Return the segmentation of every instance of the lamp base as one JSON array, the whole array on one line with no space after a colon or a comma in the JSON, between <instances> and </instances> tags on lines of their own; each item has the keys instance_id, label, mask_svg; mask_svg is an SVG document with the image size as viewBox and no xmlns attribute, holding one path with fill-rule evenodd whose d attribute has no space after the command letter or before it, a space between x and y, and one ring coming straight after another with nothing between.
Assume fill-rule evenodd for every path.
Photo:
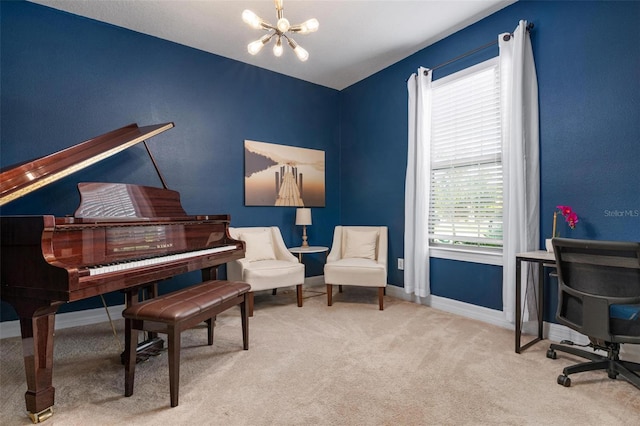
<instances>
[{"instance_id":1,"label":"lamp base","mask_svg":"<svg viewBox=\"0 0 640 426\"><path fill-rule=\"evenodd\" d=\"M309 245L307 239L306 229L306 225L303 225L303 234L302 241L303 239L302 246L303 247L309 247Z\"/></svg>"}]
</instances>

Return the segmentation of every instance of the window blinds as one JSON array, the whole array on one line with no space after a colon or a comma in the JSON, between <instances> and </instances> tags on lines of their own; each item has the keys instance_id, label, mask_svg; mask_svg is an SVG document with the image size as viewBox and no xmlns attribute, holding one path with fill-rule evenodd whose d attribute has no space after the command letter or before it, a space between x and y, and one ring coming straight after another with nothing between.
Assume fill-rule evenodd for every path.
<instances>
[{"instance_id":1,"label":"window blinds","mask_svg":"<svg viewBox=\"0 0 640 426\"><path fill-rule=\"evenodd\" d=\"M434 243L502 247L502 154L499 70L497 59L493 59L434 82L432 96L431 179L431 193L429 219L429 236Z\"/></svg>"}]
</instances>

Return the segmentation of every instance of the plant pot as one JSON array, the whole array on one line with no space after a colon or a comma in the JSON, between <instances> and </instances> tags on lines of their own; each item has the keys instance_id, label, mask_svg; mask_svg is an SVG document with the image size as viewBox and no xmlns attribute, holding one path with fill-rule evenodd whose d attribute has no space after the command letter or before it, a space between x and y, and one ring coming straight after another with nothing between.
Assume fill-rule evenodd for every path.
<instances>
[{"instance_id":1,"label":"plant pot","mask_svg":"<svg viewBox=\"0 0 640 426\"><path fill-rule=\"evenodd\" d=\"M552 243L552 239L550 238L549 238L545 240L545 247L547 252L552 253L554 252Z\"/></svg>"}]
</instances>

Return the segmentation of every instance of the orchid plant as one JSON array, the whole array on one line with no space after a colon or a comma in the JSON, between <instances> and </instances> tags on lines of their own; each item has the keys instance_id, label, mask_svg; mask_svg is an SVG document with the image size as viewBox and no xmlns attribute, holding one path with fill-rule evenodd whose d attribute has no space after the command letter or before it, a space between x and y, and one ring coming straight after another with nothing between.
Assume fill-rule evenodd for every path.
<instances>
[{"instance_id":1,"label":"orchid plant","mask_svg":"<svg viewBox=\"0 0 640 426\"><path fill-rule=\"evenodd\" d=\"M556 226L557 216L559 212L565 219L565 220L571 229L575 229L575 227L579 220L577 214L573 211L571 207L569 206L558 205L556 208L559 209L554 212L552 237L556 237L560 235L556 231Z\"/></svg>"}]
</instances>

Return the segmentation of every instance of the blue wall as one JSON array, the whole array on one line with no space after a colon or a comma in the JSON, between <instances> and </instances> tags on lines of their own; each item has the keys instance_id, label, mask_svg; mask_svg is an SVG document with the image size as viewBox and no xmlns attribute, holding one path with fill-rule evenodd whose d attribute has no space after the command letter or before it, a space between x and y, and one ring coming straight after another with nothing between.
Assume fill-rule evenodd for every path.
<instances>
[{"instance_id":1,"label":"blue wall","mask_svg":"<svg viewBox=\"0 0 640 426\"><path fill-rule=\"evenodd\" d=\"M389 224L390 283L403 286L402 271L395 270L396 258L403 257L404 185L407 149L407 100L406 79L420 66L433 67L496 39L499 33L513 31L521 18L533 23L532 40L539 85L541 167L541 242L551 234L553 212L556 205L569 205L578 213L580 222L572 232L562 224L563 237L640 241L640 33L637 29L640 13L640 2L520 1L342 91L341 178L341 222L346 224L364 222ZM502 273L499 267L436 259L432 259L431 286L433 294L495 309L502 309ZM497 55L497 47L492 47L434 72L434 80ZM549 289L554 300L556 291Z\"/></svg>"},{"instance_id":2,"label":"blue wall","mask_svg":"<svg viewBox=\"0 0 640 426\"><path fill-rule=\"evenodd\" d=\"M329 246L334 224L389 225L389 284L404 286L402 273L395 268L395 258L404 257L403 245L407 123L406 79L420 66L435 66L497 38L498 33L513 31L521 18L536 24L531 38L538 72L541 130L541 239L550 236L553 208L560 203L572 206L581 219L575 231L563 230L563 236L640 241L640 35L636 27L640 17L640 2L520 1L344 90L339 92L176 44L29 3L1 2L1 120L0 163L4 166L47 154L132 122L147 124L174 121L177 127L150 140L150 146L171 189L179 191L188 214L230 213L234 226L279 225L288 246L299 244L300 232L294 225L294 208L243 207L243 139L249 139L324 150L326 154L326 207L313 210L314 225L307 229L311 243ZM74 185L80 181L114 181L156 186L160 184L143 147L136 147L2 208L1 214L71 214L79 202ZM501 267L434 259L431 266L433 294L495 309L502 309ZM498 54L497 48L491 48L435 72L435 79ZM321 261L310 258L307 275L321 274ZM199 278L194 275L174 280L176 286ZM273 100L284 98L288 100L273 110ZM1 318L13 318L4 303ZM120 295L112 295L110 303L122 303ZM62 310L89 306L74 304Z\"/></svg>"},{"instance_id":3,"label":"blue wall","mask_svg":"<svg viewBox=\"0 0 640 426\"><path fill-rule=\"evenodd\" d=\"M54 152L133 122L143 125L173 121L176 127L149 140L149 145L170 189L180 192L183 205L188 214L231 214L232 226L278 225L288 246L300 245L302 229L294 225L295 207L244 207L244 159L243 144L245 139L323 150L326 156L326 207L313 209L313 226L307 227L309 241L317 245L331 245L333 228L339 221L339 92L228 59L134 32L26 2L1 2L1 157L3 167ZM162 185L144 148L140 145L4 206L0 214L52 214L57 216L72 215L79 202L76 184L83 181L112 181L154 186ZM307 255L309 276L323 274L320 260ZM99 306L99 299L64 306L60 311ZM185 285L199 278L199 273L175 279L174 285ZM123 303L122 294L112 294L108 303ZM3 303L2 316L13 318L13 312Z\"/></svg>"}]
</instances>

